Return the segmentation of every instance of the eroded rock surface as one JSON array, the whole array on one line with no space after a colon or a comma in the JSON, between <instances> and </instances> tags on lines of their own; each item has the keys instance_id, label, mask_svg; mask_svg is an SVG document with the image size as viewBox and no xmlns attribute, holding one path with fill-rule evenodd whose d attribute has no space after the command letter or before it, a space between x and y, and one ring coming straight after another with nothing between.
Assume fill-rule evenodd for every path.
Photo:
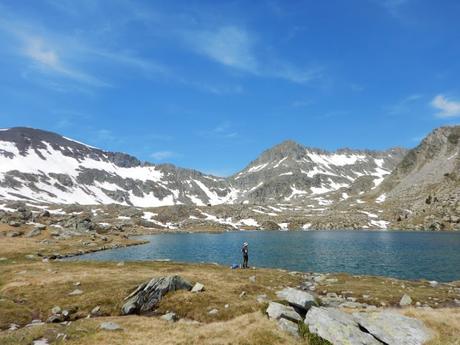
<instances>
[{"instance_id":1,"label":"eroded rock surface","mask_svg":"<svg viewBox=\"0 0 460 345\"><path fill-rule=\"evenodd\" d=\"M176 275L176 276L161 277L152 279L139 285L130 295L125 298L125 303L122 308L122 315L135 314L142 314L150 312L156 308L164 295L170 292L178 290L191 290L192 286L190 283L181 277Z\"/></svg>"}]
</instances>

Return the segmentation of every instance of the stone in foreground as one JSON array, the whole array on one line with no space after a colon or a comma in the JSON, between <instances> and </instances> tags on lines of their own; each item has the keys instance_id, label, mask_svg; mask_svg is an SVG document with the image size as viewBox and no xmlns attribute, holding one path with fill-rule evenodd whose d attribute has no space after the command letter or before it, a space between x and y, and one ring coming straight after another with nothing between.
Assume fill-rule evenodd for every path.
<instances>
[{"instance_id":1,"label":"stone in foreground","mask_svg":"<svg viewBox=\"0 0 460 345\"><path fill-rule=\"evenodd\" d=\"M100 324L99 328L103 330L110 331L115 331L122 330L122 329L117 323L111 322L104 322Z\"/></svg>"},{"instance_id":2,"label":"stone in foreground","mask_svg":"<svg viewBox=\"0 0 460 345\"><path fill-rule=\"evenodd\" d=\"M410 296L406 294L404 294L401 299L399 304L400 304L401 307L408 306L412 304L412 300Z\"/></svg>"},{"instance_id":3,"label":"stone in foreground","mask_svg":"<svg viewBox=\"0 0 460 345\"><path fill-rule=\"evenodd\" d=\"M293 307L274 302L270 302L266 312L271 320L272 319L278 320L282 318L285 319L295 322L303 321L300 315L295 311Z\"/></svg>"},{"instance_id":4,"label":"stone in foreground","mask_svg":"<svg viewBox=\"0 0 460 345\"><path fill-rule=\"evenodd\" d=\"M421 345L430 339L430 334L421 321L401 315L401 314L389 311L382 311L384 312L362 313L354 313L353 315L358 324L374 336L374 337L387 344Z\"/></svg>"},{"instance_id":5,"label":"stone in foreground","mask_svg":"<svg viewBox=\"0 0 460 345\"><path fill-rule=\"evenodd\" d=\"M192 292L203 292L205 290L204 285L198 282L196 282L191 291Z\"/></svg>"},{"instance_id":6,"label":"stone in foreground","mask_svg":"<svg viewBox=\"0 0 460 345\"><path fill-rule=\"evenodd\" d=\"M298 337L299 337L298 327L298 323L282 318L277 321L277 322L279 329L293 336Z\"/></svg>"},{"instance_id":7,"label":"stone in foreground","mask_svg":"<svg viewBox=\"0 0 460 345\"><path fill-rule=\"evenodd\" d=\"M161 319L170 322L176 322L178 319L177 315L173 312L168 312L170 313L165 314L160 317Z\"/></svg>"},{"instance_id":8,"label":"stone in foreground","mask_svg":"<svg viewBox=\"0 0 460 345\"><path fill-rule=\"evenodd\" d=\"M305 323L308 327L310 332L315 334L335 345L382 345L382 343L375 339L371 334L361 331L358 324L351 315L345 313L333 308L311 307L311 308L306 315Z\"/></svg>"},{"instance_id":9,"label":"stone in foreground","mask_svg":"<svg viewBox=\"0 0 460 345\"><path fill-rule=\"evenodd\" d=\"M170 292L178 290L191 290L192 286L190 283L179 276L170 276L166 277L154 278L147 282L140 284L130 295L125 298L125 303L122 308L122 315L135 314L142 314L150 312L157 307L163 296Z\"/></svg>"},{"instance_id":10,"label":"stone in foreground","mask_svg":"<svg viewBox=\"0 0 460 345\"><path fill-rule=\"evenodd\" d=\"M293 306L307 310L312 306L317 304L314 296L308 292L288 287L276 293L277 297L287 301Z\"/></svg>"}]
</instances>

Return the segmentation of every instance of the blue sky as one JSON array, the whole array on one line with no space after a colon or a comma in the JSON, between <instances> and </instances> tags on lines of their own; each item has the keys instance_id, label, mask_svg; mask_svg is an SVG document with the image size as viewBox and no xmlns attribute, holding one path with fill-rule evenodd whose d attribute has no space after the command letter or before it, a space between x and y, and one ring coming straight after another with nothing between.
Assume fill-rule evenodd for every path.
<instances>
[{"instance_id":1,"label":"blue sky","mask_svg":"<svg viewBox=\"0 0 460 345\"><path fill-rule=\"evenodd\" d=\"M130 153L142 159L160 163L167 162L220 175L228 175L242 168L262 151L286 139L292 139L306 145L332 150L341 147L381 149L397 146L412 147L434 127L460 123L460 2L455 0L431 1L427 0L243 1L38 0L0 1L0 127L27 126L51 130L105 149Z\"/></svg>"}]
</instances>

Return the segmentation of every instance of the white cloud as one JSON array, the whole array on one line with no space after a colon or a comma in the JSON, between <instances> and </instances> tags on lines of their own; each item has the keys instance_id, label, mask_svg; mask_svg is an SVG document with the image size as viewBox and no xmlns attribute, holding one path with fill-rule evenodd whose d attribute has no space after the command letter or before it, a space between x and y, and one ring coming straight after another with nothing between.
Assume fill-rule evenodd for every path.
<instances>
[{"instance_id":1,"label":"white cloud","mask_svg":"<svg viewBox=\"0 0 460 345\"><path fill-rule=\"evenodd\" d=\"M23 42L23 55L32 60L43 73L51 72L73 80L94 86L105 87L111 85L95 77L63 63L63 62L57 50L51 43L46 41L43 37L22 34Z\"/></svg>"},{"instance_id":2,"label":"white cloud","mask_svg":"<svg viewBox=\"0 0 460 345\"><path fill-rule=\"evenodd\" d=\"M257 63L252 51L253 43L249 33L243 29L233 26L226 26L214 30L204 31L206 30L188 32L184 34L187 42L194 50L221 64L243 70L256 72L258 68Z\"/></svg>"},{"instance_id":3,"label":"white cloud","mask_svg":"<svg viewBox=\"0 0 460 345\"><path fill-rule=\"evenodd\" d=\"M214 61L226 66L261 77L268 77L282 79L301 84L306 83L321 76L321 68L301 68L296 66L291 63L268 56L261 57L257 54L256 39L250 32L242 28L234 26L224 26L213 30L198 30L194 31L188 30L183 32L183 37L188 45L196 52Z\"/></svg>"},{"instance_id":4,"label":"white cloud","mask_svg":"<svg viewBox=\"0 0 460 345\"><path fill-rule=\"evenodd\" d=\"M176 155L174 152L170 151L159 151L152 153L150 156L154 159L158 161L164 160L176 156Z\"/></svg>"},{"instance_id":5,"label":"white cloud","mask_svg":"<svg viewBox=\"0 0 460 345\"><path fill-rule=\"evenodd\" d=\"M439 94L431 101L431 105L435 108L439 110L441 110L435 115L438 117L445 118L456 117L460 117L460 101L455 101L447 99L444 95L440 94Z\"/></svg>"}]
</instances>

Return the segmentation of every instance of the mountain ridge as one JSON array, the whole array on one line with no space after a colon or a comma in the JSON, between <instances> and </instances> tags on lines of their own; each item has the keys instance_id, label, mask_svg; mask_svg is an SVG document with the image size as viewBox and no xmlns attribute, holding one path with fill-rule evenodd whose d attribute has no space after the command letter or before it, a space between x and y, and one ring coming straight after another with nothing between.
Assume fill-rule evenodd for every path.
<instances>
[{"instance_id":1,"label":"mountain ridge","mask_svg":"<svg viewBox=\"0 0 460 345\"><path fill-rule=\"evenodd\" d=\"M21 198L20 188L29 188L31 192L23 191L22 196L40 201L53 202L53 195L59 194L56 189L71 194L72 187L85 194L84 201L64 196L55 200L62 203L118 203L145 207L182 204L197 205L235 203L256 203L303 202L318 203L312 196L325 194L351 185L364 176L370 176L376 187L403 157L407 149L396 147L381 151L375 150L341 148L333 151L305 146L292 140L286 140L264 151L239 172L226 178L203 173L197 170L178 167L172 164L155 164L124 153L106 151L49 131L25 127L16 127L0 131L0 142L3 146L0 151L0 156L5 164L20 159L24 165L31 164L27 159L33 156L38 166L48 159L46 167L25 170L20 164L14 169L2 169L0 184L2 188L1 198ZM54 162L54 168L49 167L57 157L61 157L59 162Z\"/></svg>"}]
</instances>

